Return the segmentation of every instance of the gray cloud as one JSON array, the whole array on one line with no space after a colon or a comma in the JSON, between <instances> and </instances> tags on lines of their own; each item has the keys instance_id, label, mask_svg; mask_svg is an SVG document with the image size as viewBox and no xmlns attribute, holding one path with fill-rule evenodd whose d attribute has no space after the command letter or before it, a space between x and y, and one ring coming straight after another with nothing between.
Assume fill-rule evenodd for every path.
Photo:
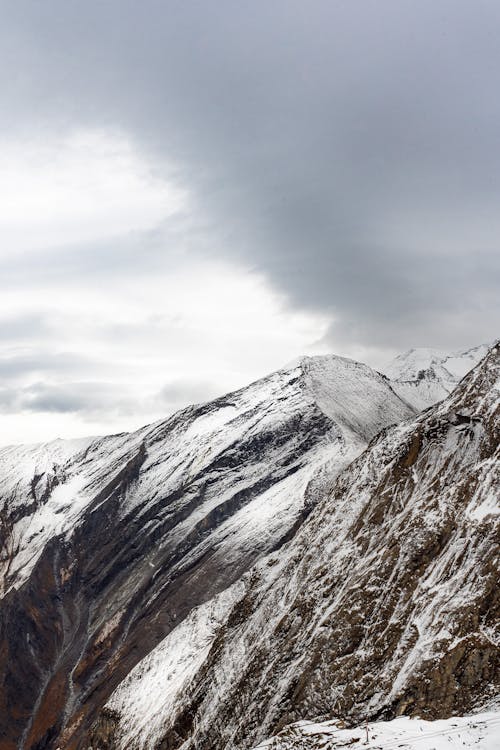
<instances>
[{"instance_id":1,"label":"gray cloud","mask_svg":"<svg viewBox=\"0 0 500 750\"><path fill-rule=\"evenodd\" d=\"M46 336L50 332L51 328L50 323L47 318L37 314L28 314L12 315L0 319L0 342L8 344L10 342L23 342L28 339L35 339Z\"/></svg>"},{"instance_id":2,"label":"gray cloud","mask_svg":"<svg viewBox=\"0 0 500 750\"><path fill-rule=\"evenodd\" d=\"M189 404L200 403L211 397L215 397L219 392L216 385L205 381L183 380L171 381L155 395L147 396L138 402L135 394L125 395L124 391L117 388L115 384L96 381L75 381L69 380L63 383L54 383L37 381L25 387L15 386L0 388L0 413L11 414L22 412L49 414L79 414L85 419L94 419L105 414L110 421L114 415L136 415L141 406L148 416L152 410L160 408L163 413L170 413Z\"/></svg>"},{"instance_id":3,"label":"gray cloud","mask_svg":"<svg viewBox=\"0 0 500 750\"><path fill-rule=\"evenodd\" d=\"M4 381L22 376L29 376L36 372L46 376L50 374L61 373L65 375L87 371L95 372L102 370L103 364L96 360L74 352L55 352L50 349L42 350L29 349L26 353L4 354L0 357L0 377Z\"/></svg>"},{"instance_id":4,"label":"gray cloud","mask_svg":"<svg viewBox=\"0 0 500 750\"><path fill-rule=\"evenodd\" d=\"M290 0L248 4L225 0L215 3L116 0L105 3L19 1L2 3L0 129L30 137L82 128L115 128L128 134L162 173L188 188L192 199L189 213L150 232L79 247L52 249L22 265L16 257L2 257L0 271L5 282L21 288L27 281L42 288L48 280L67 285L119 284L120 275L142 280L210 257L262 272L286 298L290 307L324 312L333 320L325 340L334 349L346 351L353 345L384 349L424 345L459 347L496 337L500 310L500 101L498 97L500 5L492 0L387 0L363 3ZM161 397L171 402L184 398L171 383ZM209 392L194 386L194 401ZM27 319L16 329L22 338L29 323Z\"/></svg>"},{"instance_id":5,"label":"gray cloud","mask_svg":"<svg viewBox=\"0 0 500 750\"><path fill-rule=\"evenodd\" d=\"M198 381L194 380L185 379L172 381L168 383L163 387L158 395L159 400L166 406L172 409L178 408L187 404L194 404L203 402L220 394L220 390L216 384L203 380Z\"/></svg>"},{"instance_id":6,"label":"gray cloud","mask_svg":"<svg viewBox=\"0 0 500 750\"><path fill-rule=\"evenodd\" d=\"M18 410L18 390L13 388L5 387L0 387L0 411L3 413L12 413Z\"/></svg>"},{"instance_id":7,"label":"gray cloud","mask_svg":"<svg viewBox=\"0 0 500 750\"><path fill-rule=\"evenodd\" d=\"M0 412L6 414L27 413L25 412L48 414L81 414L83 418L94 419L97 415L106 414L109 419L114 415L130 414L135 412L138 403L132 398L127 398L113 384L95 381L69 381L62 383L35 382L25 387L6 387L0 388Z\"/></svg>"},{"instance_id":8,"label":"gray cloud","mask_svg":"<svg viewBox=\"0 0 500 750\"><path fill-rule=\"evenodd\" d=\"M32 385L22 391L19 398L19 406L21 410L40 412L73 413L78 412L93 413L104 408L109 414L116 408L121 409L123 405L117 397L116 392L116 387L110 384L95 382L70 382L55 385L39 382Z\"/></svg>"}]
</instances>

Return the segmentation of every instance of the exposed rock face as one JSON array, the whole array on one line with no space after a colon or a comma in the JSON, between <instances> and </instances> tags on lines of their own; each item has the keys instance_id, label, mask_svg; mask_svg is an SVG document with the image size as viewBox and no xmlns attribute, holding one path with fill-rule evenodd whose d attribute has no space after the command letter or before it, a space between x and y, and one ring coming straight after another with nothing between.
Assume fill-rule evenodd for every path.
<instances>
[{"instance_id":1,"label":"exposed rock face","mask_svg":"<svg viewBox=\"0 0 500 750\"><path fill-rule=\"evenodd\" d=\"M410 416L413 410L394 393L387 380L367 367L339 357L310 359L211 403L186 409L165 421L132 433L73 444L0 450L0 582L0 750L70 749L85 746L87 731L107 698L133 667L185 619L196 606L205 604L238 580L261 557L281 547L292 536L323 493L323 476L333 476L359 454L380 428ZM113 743L116 714L107 708L99 723L99 743L105 748ZM234 623L233 603L225 609ZM236 600L248 593L237 588Z\"/></svg>"},{"instance_id":2,"label":"exposed rock face","mask_svg":"<svg viewBox=\"0 0 500 750\"><path fill-rule=\"evenodd\" d=\"M121 748L203 750L244 750L301 717L327 718L340 715L355 723L366 718L387 718L403 714L437 718L470 711L499 690L499 600L500 394L500 348L497 344L445 401L413 420L383 431L360 457L329 483L322 499L286 548L259 563L234 592L235 602L227 611L219 607L220 621L215 625L207 651L177 688L166 712L160 691L168 689L168 682L161 683L163 656L174 646L171 640L149 656L150 661L133 671L108 703L115 715L111 746ZM154 726L136 727L125 719L135 714L141 683L152 686L158 678L158 696L151 690L151 701L156 718ZM177 629L177 650L189 637ZM206 618L206 610L197 610L197 618ZM99 738L100 722L94 728L94 737Z\"/></svg>"}]
</instances>

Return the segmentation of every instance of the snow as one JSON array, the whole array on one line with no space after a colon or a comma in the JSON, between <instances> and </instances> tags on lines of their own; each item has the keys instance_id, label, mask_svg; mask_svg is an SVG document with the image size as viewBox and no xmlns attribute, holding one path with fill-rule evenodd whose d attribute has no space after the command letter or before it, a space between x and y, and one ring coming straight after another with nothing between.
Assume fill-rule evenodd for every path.
<instances>
[{"instance_id":1,"label":"snow","mask_svg":"<svg viewBox=\"0 0 500 750\"><path fill-rule=\"evenodd\" d=\"M490 345L484 344L467 350L449 353L429 348L416 348L399 355L382 370L391 380L394 391L402 398L417 409L422 410L441 400L451 393L456 384L486 355Z\"/></svg>"},{"instance_id":2,"label":"snow","mask_svg":"<svg viewBox=\"0 0 500 750\"><path fill-rule=\"evenodd\" d=\"M447 380L456 383L460 380L484 357L492 344L483 344L471 349L449 353L429 348L416 348L399 355L383 369L384 373L392 380L405 381L414 381L421 372L432 372L439 374Z\"/></svg>"},{"instance_id":3,"label":"snow","mask_svg":"<svg viewBox=\"0 0 500 750\"><path fill-rule=\"evenodd\" d=\"M87 498L81 493L84 482L82 476L76 476L65 483L57 486L53 490L47 503L39 507L32 515L27 517L19 526L26 541L19 551L10 572L15 573L17 569L27 568L37 559L44 546L51 538L70 526L81 510L87 504Z\"/></svg>"},{"instance_id":4,"label":"snow","mask_svg":"<svg viewBox=\"0 0 500 750\"><path fill-rule=\"evenodd\" d=\"M500 495L497 478L498 456L490 459L486 459L481 462L481 474L483 479L481 487L473 496L467 508L467 516L472 520L481 521L491 515L500 515Z\"/></svg>"},{"instance_id":5,"label":"snow","mask_svg":"<svg viewBox=\"0 0 500 750\"><path fill-rule=\"evenodd\" d=\"M216 411L203 415L190 425L185 434L186 438L198 438L212 435L223 427L227 426L229 422L237 417L238 412L235 406L231 406L221 407Z\"/></svg>"},{"instance_id":6,"label":"snow","mask_svg":"<svg viewBox=\"0 0 500 750\"><path fill-rule=\"evenodd\" d=\"M388 426L389 422L385 413L387 408L386 400L388 385L381 375L367 366L349 359L333 356L303 358L302 364L308 384L320 409L336 423L341 425L359 440L360 435L366 443L381 430L381 420ZM408 416L407 404L395 401L391 406L393 424Z\"/></svg>"},{"instance_id":7,"label":"snow","mask_svg":"<svg viewBox=\"0 0 500 750\"><path fill-rule=\"evenodd\" d=\"M429 370L433 365L444 362L448 356L445 352L435 349L422 347L409 350L399 355L382 370L391 380L404 380L408 381L413 380L417 377L419 372Z\"/></svg>"},{"instance_id":8,"label":"snow","mask_svg":"<svg viewBox=\"0 0 500 750\"><path fill-rule=\"evenodd\" d=\"M15 498L17 489L36 475L42 475L53 470L54 466L62 466L74 456L87 448L95 438L88 437L69 440L56 439L47 443L7 446L0 449L0 475L2 479L2 495L12 494L11 503Z\"/></svg>"},{"instance_id":9,"label":"snow","mask_svg":"<svg viewBox=\"0 0 500 750\"><path fill-rule=\"evenodd\" d=\"M463 750L467 748L478 750L498 750L500 746L500 712L489 712L463 717L452 717L446 720L428 721L403 717L384 722L373 722L350 729L342 728L342 722L336 720L320 723L309 721L300 721L287 727L278 736L268 739L256 746L253 750L333 750L350 746L367 748L367 750L395 750L400 747L406 750Z\"/></svg>"},{"instance_id":10,"label":"snow","mask_svg":"<svg viewBox=\"0 0 500 750\"><path fill-rule=\"evenodd\" d=\"M119 750L155 750L168 727L183 693L189 686L191 680L203 663L220 628L224 623L231 609L243 592L243 585L239 582L210 601L198 607L163 641L133 669L115 692L106 707L117 712L122 716L117 742Z\"/></svg>"},{"instance_id":11,"label":"snow","mask_svg":"<svg viewBox=\"0 0 500 750\"><path fill-rule=\"evenodd\" d=\"M0 502L3 502L3 515L8 521L10 514L17 518L12 525L7 545L15 554L7 559L4 571L0 568L0 594L4 595L14 586L19 586L26 580L48 542L56 536L71 533L94 499L96 483L100 485L107 482L116 464L120 465L133 445L137 451L137 442L140 438L140 432L133 435L111 436L107 438L71 440L67 444L58 440L52 443L29 446L13 446L0 451L0 470L5 469L5 480L1 486ZM92 460L92 456L98 456L99 460Z\"/></svg>"}]
</instances>

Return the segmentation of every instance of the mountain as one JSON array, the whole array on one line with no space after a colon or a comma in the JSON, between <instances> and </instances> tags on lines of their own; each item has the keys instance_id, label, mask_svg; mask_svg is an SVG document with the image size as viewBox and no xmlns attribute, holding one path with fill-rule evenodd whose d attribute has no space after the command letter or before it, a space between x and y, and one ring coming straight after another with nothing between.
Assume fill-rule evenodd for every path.
<instances>
[{"instance_id":1,"label":"mountain","mask_svg":"<svg viewBox=\"0 0 500 750\"><path fill-rule=\"evenodd\" d=\"M293 539L279 551L269 554L221 595L199 607L137 666L116 690L88 736L88 743L101 748L209 750L246 750L304 716L324 721L338 715L355 724L368 719L389 719L403 714L437 719L478 710L498 694L500 679L499 644L500 598L498 583L500 467L500 347L497 343L445 400L416 417L381 431L364 452L340 473L325 471L318 489L318 502Z\"/></svg>"},{"instance_id":2,"label":"mountain","mask_svg":"<svg viewBox=\"0 0 500 750\"><path fill-rule=\"evenodd\" d=\"M130 434L0 450L0 750L42 750L84 747L86 733L112 692L143 659L162 650L165 638L186 634L188 646L179 664L167 648L177 680L191 643L199 662L199 648L209 645L211 619L232 607L251 566L289 541L324 493L324 485L361 453L381 428L413 416L414 410L394 392L386 378L362 364L334 356L304 359L243 389L211 402L185 409L165 420Z\"/></svg>"},{"instance_id":3,"label":"mountain","mask_svg":"<svg viewBox=\"0 0 500 750\"><path fill-rule=\"evenodd\" d=\"M424 348L412 349L396 357L384 370L384 374L388 376L392 383L393 390L419 411L430 406L446 397L463 377L484 357L489 349L489 345L481 345L467 350L450 353L445 353L434 349Z\"/></svg>"}]
</instances>

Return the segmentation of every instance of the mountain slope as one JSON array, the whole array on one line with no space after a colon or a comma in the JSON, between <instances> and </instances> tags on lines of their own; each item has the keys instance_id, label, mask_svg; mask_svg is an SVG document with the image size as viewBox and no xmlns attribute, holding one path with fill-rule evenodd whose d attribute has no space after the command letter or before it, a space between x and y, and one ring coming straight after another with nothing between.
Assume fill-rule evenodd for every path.
<instances>
[{"instance_id":1,"label":"mountain slope","mask_svg":"<svg viewBox=\"0 0 500 750\"><path fill-rule=\"evenodd\" d=\"M139 666L116 692L90 738L107 738L109 747L146 748L155 747L214 750L246 749L298 718L346 716L353 721L406 714L438 718L469 711L498 691L500 602L498 585L500 468L499 437L500 348L497 344L446 400L414 420L384 431L359 458L339 475L324 479L323 498L287 547L258 564L231 593L235 603L216 604L217 617L213 620L205 654L197 656L185 673L181 686L170 694L169 712L162 713L162 698L151 692L156 724L150 727L144 714L142 731L125 719L137 709L135 700L142 681L156 675L159 694L169 692L168 680L162 683L162 652L152 652L150 663ZM207 612L199 609L194 615L206 620ZM183 635L177 632L177 647L182 649Z\"/></svg>"},{"instance_id":2,"label":"mountain slope","mask_svg":"<svg viewBox=\"0 0 500 750\"><path fill-rule=\"evenodd\" d=\"M65 447L11 448L0 451L0 570L3 598L0 603L0 733L3 750L78 747L97 711L132 668L193 611L233 584L259 559L291 538L322 492L323 475L333 476L359 454L381 427L411 416L413 410L393 392L386 379L366 366L337 357L309 359L208 404L188 408L165 420L131 434L117 435Z\"/></svg>"}]
</instances>

